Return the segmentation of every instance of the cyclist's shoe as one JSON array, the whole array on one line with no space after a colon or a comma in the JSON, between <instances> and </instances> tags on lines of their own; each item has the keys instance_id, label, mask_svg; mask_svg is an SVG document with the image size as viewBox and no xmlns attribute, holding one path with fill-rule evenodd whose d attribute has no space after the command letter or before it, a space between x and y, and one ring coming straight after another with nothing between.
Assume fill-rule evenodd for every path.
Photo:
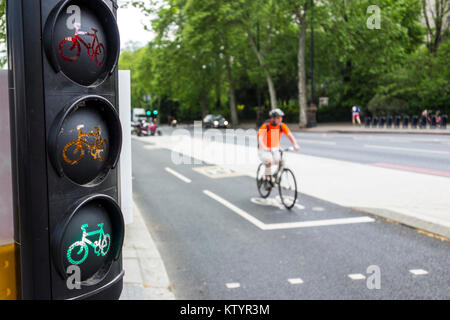
<instances>
[{"instance_id":1,"label":"cyclist's shoe","mask_svg":"<svg viewBox=\"0 0 450 320\"><path fill-rule=\"evenodd\" d=\"M273 184L271 180L272 179L267 179L267 177L264 181L264 189L267 191L271 190L273 188Z\"/></svg>"}]
</instances>

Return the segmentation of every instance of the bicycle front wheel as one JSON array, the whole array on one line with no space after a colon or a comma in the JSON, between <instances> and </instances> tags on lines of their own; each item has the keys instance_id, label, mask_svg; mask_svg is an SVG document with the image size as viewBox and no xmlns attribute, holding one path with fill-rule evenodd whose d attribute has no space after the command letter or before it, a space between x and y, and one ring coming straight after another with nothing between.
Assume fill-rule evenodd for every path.
<instances>
[{"instance_id":1,"label":"bicycle front wheel","mask_svg":"<svg viewBox=\"0 0 450 320\"><path fill-rule=\"evenodd\" d=\"M266 198L270 195L272 188L271 184L266 180L265 173L265 164L261 163L258 168L256 178L257 187L258 191L262 198Z\"/></svg>"},{"instance_id":2,"label":"bicycle front wheel","mask_svg":"<svg viewBox=\"0 0 450 320\"><path fill-rule=\"evenodd\" d=\"M281 200L283 204L287 209L291 209L294 206L297 199L297 185L295 177L293 173L290 169L284 169L281 175L279 185L279 192Z\"/></svg>"},{"instance_id":3,"label":"bicycle front wheel","mask_svg":"<svg viewBox=\"0 0 450 320\"><path fill-rule=\"evenodd\" d=\"M100 245L100 251L102 256L106 256L106 255L109 251L111 243L111 238L109 234L106 234L103 238Z\"/></svg>"},{"instance_id":4,"label":"bicycle front wheel","mask_svg":"<svg viewBox=\"0 0 450 320\"><path fill-rule=\"evenodd\" d=\"M102 66L105 58L105 50L103 44L98 44L94 52L95 60L98 66Z\"/></svg>"}]
</instances>

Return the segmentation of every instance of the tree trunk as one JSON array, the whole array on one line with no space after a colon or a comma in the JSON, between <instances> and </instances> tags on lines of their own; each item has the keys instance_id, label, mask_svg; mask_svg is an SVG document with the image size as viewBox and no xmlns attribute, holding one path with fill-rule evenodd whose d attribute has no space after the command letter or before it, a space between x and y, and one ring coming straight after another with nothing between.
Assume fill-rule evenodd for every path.
<instances>
[{"instance_id":1,"label":"tree trunk","mask_svg":"<svg viewBox=\"0 0 450 320\"><path fill-rule=\"evenodd\" d=\"M276 91L273 80L268 69L267 68L264 61L264 57L262 53L259 51L256 43L253 37L250 32L250 30L247 30L247 35L250 42L253 50L264 73L265 73L269 91L271 106L272 110L277 108L277 104Z\"/></svg>"},{"instance_id":2,"label":"tree trunk","mask_svg":"<svg viewBox=\"0 0 450 320\"><path fill-rule=\"evenodd\" d=\"M231 58L228 54L226 58L226 63L227 73L229 85L229 90L230 108L232 120L232 124L234 127L237 126L239 121L236 106L236 100L234 86L232 74L231 62L230 60Z\"/></svg>"},{"instance_id":3,"label":"tree trunk","mask_svg":"<svg viewBox=\"0 0 450 320\"><path fill-rule=\"evenodd\" d=\"M304 21L299 24L300 29L299 38L298 63L298 89L299 111L299 126L304 129L307 125L307 116L306 112L307 106L307 94L306 79L305 56L305 49L306 31L307 25Z\"/></svg>"}]
</instances>

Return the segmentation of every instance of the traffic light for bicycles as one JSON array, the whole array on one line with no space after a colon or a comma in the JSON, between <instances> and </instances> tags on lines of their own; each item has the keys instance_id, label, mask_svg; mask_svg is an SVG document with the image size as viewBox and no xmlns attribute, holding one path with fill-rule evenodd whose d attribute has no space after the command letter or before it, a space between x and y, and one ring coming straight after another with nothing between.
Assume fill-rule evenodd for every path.
<instances>
[{"instance_id":1,"label":"traffic light for bicycles","mask_svg":"<svg viewBox=\"0 0 450 320\"><path fill-rule=\"evenodd\" d=\"M124 222L120 207L118 169L122 140L122 131L118 113L118 87L117 66L120 49L120 41L116 18L117 5L115 0L53 0L39 1L16 0L7 2L7 19L10 78L13 185L16 228L15 235L20 254L21 299L117 299L121 295L124 274L121 254L124 235Z\"/></svg>"}]
</instances>

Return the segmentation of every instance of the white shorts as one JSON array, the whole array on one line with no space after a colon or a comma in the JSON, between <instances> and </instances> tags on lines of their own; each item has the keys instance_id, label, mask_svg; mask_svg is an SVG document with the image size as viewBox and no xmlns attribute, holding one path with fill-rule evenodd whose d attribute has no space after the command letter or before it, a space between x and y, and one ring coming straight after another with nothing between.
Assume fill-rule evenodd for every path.
<instances>
[{"instance_id":1,"label":"white shorts","mask_svg":"<svg viewBox=\"0 0 450 320\"><path fill-rule=\"evenodd\" d=\"M263 149L258 149L258 156L262 163L266 164L270 162L272 162L272 165L277 165L280 160L280 155L279 148L273 148L269 150L271 151L266 151Z\"/></svg>"}]
</instances>

